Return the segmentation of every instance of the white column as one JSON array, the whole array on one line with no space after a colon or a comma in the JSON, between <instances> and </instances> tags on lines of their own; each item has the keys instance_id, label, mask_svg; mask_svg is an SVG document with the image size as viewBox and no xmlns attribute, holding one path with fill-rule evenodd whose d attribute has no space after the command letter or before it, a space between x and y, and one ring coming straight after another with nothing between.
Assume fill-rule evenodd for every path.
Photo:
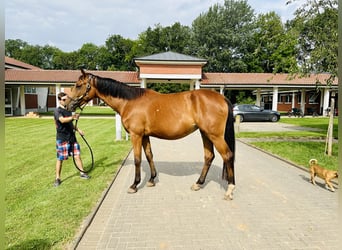
<instances>
[{"instance_id":1,"label":"white column","mask_svg":"<svg viewBox=\"0 0 342 250\"><path fill-rule=\"evenodd\" d=\"M117 141L122 140L121 129L121 117L117 112L115 117L116 123L116 139Z\"/></svg>"},{"instance_id":2,"label":"white column","mask_svg":"<svg viewBox=\"0 0 342 250\"><path fill-rule=\"evenodd\" d=\"M146 78L142 78L141 81L140 87L142 88L146 88Z\"/></svg>"},{"instance_id":3,"label":"white column","mask_svg":"<svg viewBox=\"0 0 342 250\"><path fill-rule=\"evenodd\" d=\"M200 82L198 78L195 83L195 89L197 89L195 90L200 89Z\"/></svg>"},{"instance_id":4,"label":"white column","mask_svg":"<svg viewBox=\"0 0 342 250\"><path fill-rule=\"evenodd\" d=\"M25 89L24 85L21 85L20 88L20 115L25 115L26 111L25 95Z\"/></svg>"},{"instance_id":5,"label":"white column","mask_svg":"<svg viewBox=\"0 0 342 250\"><path fill-rule=\"evenodd\" d=\"M294 108L295 106L295 94L296 96L295 91L293 91L292 94L292 99L291 108Z\"/></svg>"},{"instance_id":6,"label":"white column","mask_svg":"<svg viewBox=\"0 0 342 250\"><path fill-rule=\"evenodd\" d=\"M40 88L36 88L37 97L38 103L38 111L40 111L44 110L45 113L47 110L47 105L48 92L48 88L46 87L38 87Z\"/></svg>"},{"instance_id":7,"label":"white column","mask_svg":"<svg viewBox=\"0 0 342 250\"><path fill-rule=\"evenodd\" d=\"M272 110L277 111L278 97L278 87L274 87L273 90L273 95L272 106Z\"/></svg>"},{"instance_id":8,"label":"white column","mask_svg":"<svg viewBox=\"0 0 342 250\"><path fill-rule=\"evenodd\" d=\"M302 89L301 92L301 101L300 108L302 111L304 115L305 112L305 104L306 94L305 89Z\"/></svg>"},{"instance_id":9,"label":"white column","mask_svg":"<svg viewBox=\"0 0 342 250\"><path fill-rule=\"evenodd\" d=\"M224 95L224 86L220 86L220 94L223 95Z\"/></svg>"},{"instance_id":10,"label":"white column","mask_svg":"<svg viewBox=\"0 0 342 250\"><path fill-rule=\"evenodd\" d=\"M60 84L56 84L56 88L55 86L56 90L56 97L55 95L56 101L56 107L60 106L59 105L58 95L62 90L61 89L61 85Z\"/></svg>"},{"instance_id":11,"label":"white column","mask_svg":"<svg viewBox=\"0 0 342 250\"><path fill-rule=\"evenodd\" d=\"M190 87L189 90L194 90L194 86L196 81L195 79L191 79L189 82Z\"/></svg>"},{"instance_id":12,"label":"white column","mask_svg":"<svg viewBox=\"0 0 342 250\"><path fill-rule=\"evenodd\" d=\"M323 116L327 115L329 114L325 111L329 108L329 99L330 93L329 89L324 89L323 109Z\"/></svg>"},{"instance_id":13,"label":"white column","mask_svg":"<svg viewBox=\"0 0 342 250\"><path fill-rule=\"evenodd\" d=\"M257 106L261 106L261 91L259 87L256 91L256 104Z\"/></svg>"}]
</instances>

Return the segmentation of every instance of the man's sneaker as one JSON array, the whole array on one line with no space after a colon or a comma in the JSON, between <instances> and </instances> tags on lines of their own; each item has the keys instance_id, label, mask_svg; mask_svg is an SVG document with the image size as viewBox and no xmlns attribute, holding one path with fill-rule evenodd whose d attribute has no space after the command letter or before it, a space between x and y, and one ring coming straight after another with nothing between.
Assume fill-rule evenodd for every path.
<instances>
[{"instance_id":1,"label":"man's sneaker","mask_svg":"<svg viewBox=\"0 0 342 250\"><path fill-rule=\"evenodd\" d=\"M54 186L57 187L61 184L61 180L58 178L57 178L54 183Z\"/></svg>"},{"instance_id":2,"label":"man's sneaker","mask_svg":"<svg viewBox=\"0 0 342 250\"><path fill-rule=\"evenodd\" d=\"M88 179L91 177L87 175L88 174L82 173L80 174L80 178L84 179Z\"/></svg>"}]
</instances>

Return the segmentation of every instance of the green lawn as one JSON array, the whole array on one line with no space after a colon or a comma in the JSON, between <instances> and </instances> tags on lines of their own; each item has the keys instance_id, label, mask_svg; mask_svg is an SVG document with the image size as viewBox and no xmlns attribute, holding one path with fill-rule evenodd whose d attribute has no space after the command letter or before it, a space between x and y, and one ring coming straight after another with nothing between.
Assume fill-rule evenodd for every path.
<instances>
[{"instance_id":1,"label":"green lawn","mask_svg":"<svg viewBox=\"0 0 342 250\"><path fill-rule=\"evenodd\" d=\"M287 118L281 117L279 123L284 123L291 124L303 127L308 127L318 129L314 131L306 130L291 131L285 132L278 133L280 132L240 132L236 137L251 138L257 138L261 137L266 138L275 138L279 137L282 138L284 137L289 138L293 138L324 139L326 138L329 120L328 118ZM338 120L336 117L334 120L333 132L333 136L336 140L338 137Z\"/></svg>"},{"instance_id":2,"label":"green lawn","mask_svg":"<svg viewBox=\"0 0 342 250\"><path fill-rule=\"evenodd\" d=\"M301 141L277 141L273 142L267 141L269 142L251 142L251 144L264 150L272 153L297 165L308 168L309 164L308 165L309 160L313 158L317 159L319 163L327 169L338 170L338 143L333 144L333 155L329 157L324 153L325 147L325 142L317 142L309 141L305 142Z\"/></svg>"},{"instance_id":3,"label":"green lawn","mask_svg":"<svg viewBox=\"0 0 342 250\"><path fill-rule=\"evenodd\" d=\"M317 132L324 136L326 136L327 131L329 122L329 118L325 117L318 117L314 118L281 118L280 122L285 123L292 124L304 127L308 127L322 130L321 132ZM338 138L338 118L334 118L333 132L333 136L334 138Z\"/></svg>"},{"instance_id":4,"label":"green lawn","mask_svg":"<svg viewBox=\"0 0 342 250\"><path fill-rule=\"evenodd\" d=\"M299 166L308 167L308 161L313 158L316 158L321 165L329 169L338 170L338 143L333 143L333 152L332 156L326 156L325 151L326 146L325 139L326 137L329 119L327 118L281 118L280 122L285 123L292 124L304 127L312 127L310 128L320 129L320 131L301 131L303 130L284 132L243 132L239 133L238 138L258 138L258 141L251 141L250 144L272 153L280 157L288 160ZM334 139L338 138L338 119L334 119L333 133ZM273 141L269 139L275 139Z\"/></svg>"},{"instance_id":5,"label":"green lawn","mask_svg":"<svg viewBox=\"0 0 342 250\"><path fill-rule=\"evenodd\" d=\"M85 115L88 116L88 115L93 116L115 116L115 111L111 108L108 106L91 106L87 105L82 111L79 109L77 109L77 113L81 113L81 116ZM50 112L47 112L39 113L44 116L51 116L53 115L53 111L48 111Z\"/></svg>"},{"instance_id":6,"label":"green lawn","mask_svg":"<svg viewBox=\"0 0 342 250\"><path fill-rule=\"evenodd\" d=\"M91 119L81 118L78 125L85 133L87 139L93 150L96 165L91 173L91 180L80 179L71 159L63 163L62 180L62 185L57 188L53 187L55 175L55 163L56 159L55 146L55 126L52 118L41 119L19 118L5 118L6 185L6 205L5 246L9 249L64 249L66 244L74 238L82 222L90 213L99 200L103 192L107 188L120 165L132 146L129 141L115 141L115 119ZM91 164L91 158L83 146L83 158L84 164Z\"/></svg>"}]
</instances>

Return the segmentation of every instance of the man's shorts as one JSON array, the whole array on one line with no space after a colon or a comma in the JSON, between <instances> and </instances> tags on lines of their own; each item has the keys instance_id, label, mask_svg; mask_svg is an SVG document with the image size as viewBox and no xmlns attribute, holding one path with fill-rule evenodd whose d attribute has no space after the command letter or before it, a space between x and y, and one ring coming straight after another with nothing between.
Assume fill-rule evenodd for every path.
<instances>
[{"instance_id":1,"label":"man's shorts","mask_svg":"<svg viewBox=\"0 0 342 250\"><path fill-rule=\"evenodd\" d=\"M60 140L56 140L56 144L57 158L59 160L67 160L68 158L68 156L76 155L80 155L80 146L76 141L74 144L72 150L71 144L70 146L69 142L64 142Z\"/></svg>"}]
</instances>

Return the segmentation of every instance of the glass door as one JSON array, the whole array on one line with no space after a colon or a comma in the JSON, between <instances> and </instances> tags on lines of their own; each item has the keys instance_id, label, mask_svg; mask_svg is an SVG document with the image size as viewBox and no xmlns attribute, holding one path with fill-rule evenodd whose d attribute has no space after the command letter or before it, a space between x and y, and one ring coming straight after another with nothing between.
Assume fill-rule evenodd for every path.
<instances>
[{"instance_id":1,"label":"glass door","mask_svg":"<svg viewBox=\"0 0 342 250\"><path fill-rule=\"evenodd\" d=\"M5 115L7 116L11 116L13 115L12 106L12 89L8 88L5 88Z\"/></svg>"}]
</instances>

